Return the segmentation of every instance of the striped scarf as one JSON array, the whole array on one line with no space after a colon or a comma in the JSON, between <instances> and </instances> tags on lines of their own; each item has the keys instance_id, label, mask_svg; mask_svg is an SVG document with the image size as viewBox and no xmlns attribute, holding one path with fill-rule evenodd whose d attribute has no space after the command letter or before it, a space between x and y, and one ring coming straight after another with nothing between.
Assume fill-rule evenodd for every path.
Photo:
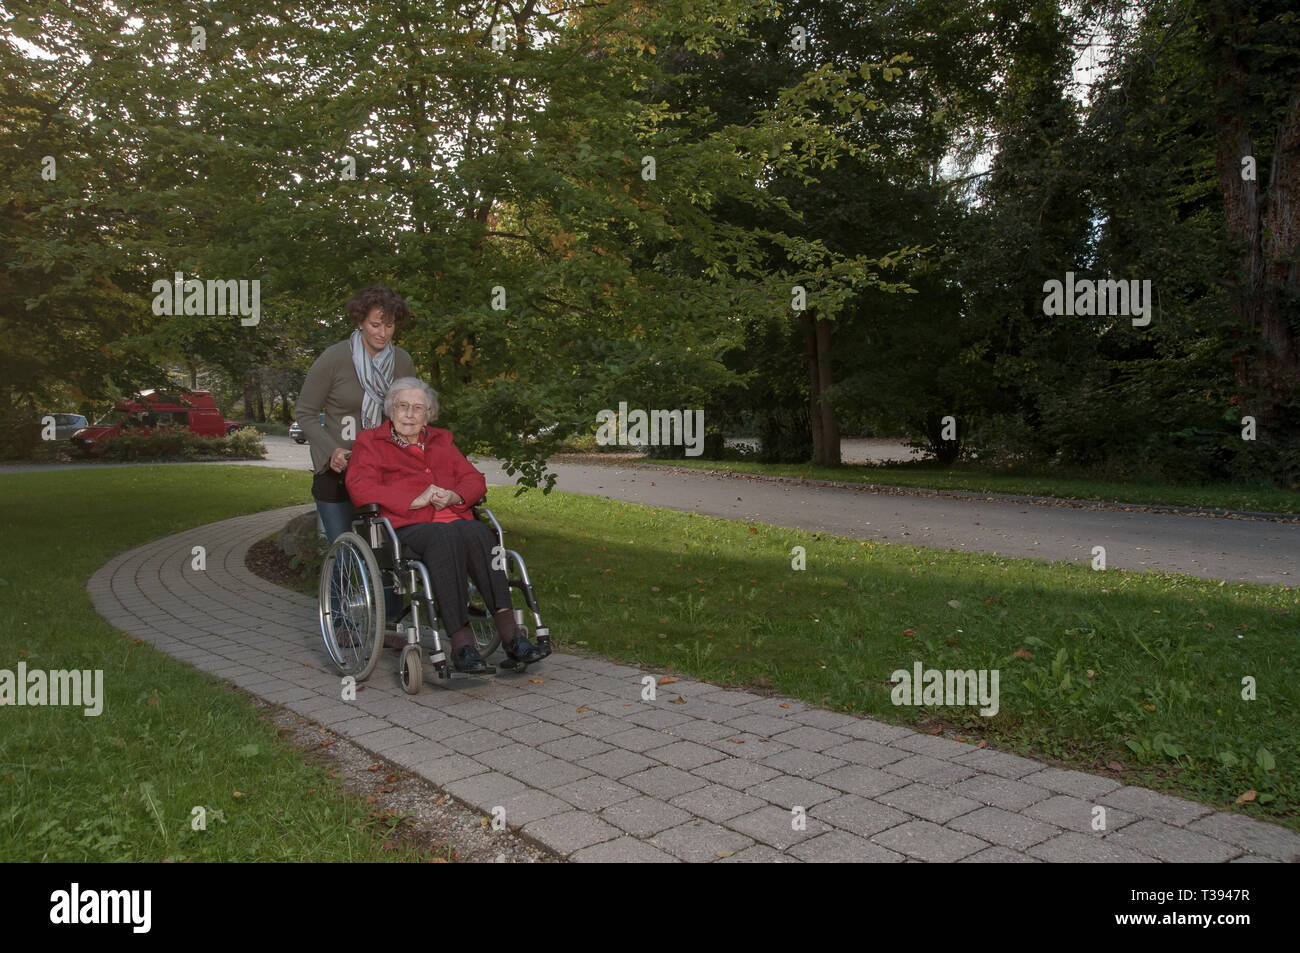
<instances>
[{"instance_id":1,"label":"striped scarf","mask_svg":"<svg viewBox=\"0 0 1300 953\"><path fill-rule=\"evenodd\" d=\"M351 355L358 379L363 389L362 418L363 430L378 426L384 418L383 407L384 398L392 382L395 363L395 351L391 341L380 353L372 357L365 346L360 329L356 329L350 337Z\"/></svg>"}]
</instances>

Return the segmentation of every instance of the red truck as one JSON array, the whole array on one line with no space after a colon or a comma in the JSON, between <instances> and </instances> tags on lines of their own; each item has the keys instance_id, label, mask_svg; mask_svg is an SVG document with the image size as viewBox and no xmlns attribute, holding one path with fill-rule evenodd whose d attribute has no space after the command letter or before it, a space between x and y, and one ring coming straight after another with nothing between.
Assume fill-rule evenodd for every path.
<instances>
[{"instance_id":1,"label":"red truck","mask_svg":"<svg viewBox=\"0 0 1300 953\"><path fill-rule=\"evenodd\" d=\"M105 439L128 431L137 432L163 427L187 428L198 435L224 437L245 424L227 419L219 412L210 391L164 391L146 390L131 398L119 401L114 409L90 426L81 430L70 439L75 446L86 452L94 452Z\"/></svg>"}]
</instances>

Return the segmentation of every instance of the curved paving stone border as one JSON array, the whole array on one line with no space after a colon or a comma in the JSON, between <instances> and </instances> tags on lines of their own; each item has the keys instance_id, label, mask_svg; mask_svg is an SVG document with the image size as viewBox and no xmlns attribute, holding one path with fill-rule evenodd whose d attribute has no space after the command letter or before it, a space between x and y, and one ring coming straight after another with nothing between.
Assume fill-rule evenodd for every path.
<instances>
[{"instance_id":1,"label":"curved paving stone border","mask_svg":"<svg viewBox=\"0 0 1300 953\"><path fill-rule=\"evenodd\" d=\"M87 586L96 608L112 625L185 661L346 736L363 747L414 771L484 815L504 806L507 825L575 861L961 861L1241 862L1300 860L1300 835L1278 826L1110 780L881 723L684 679L660 689L656 703L640 700L642 670L558 652L526 677L461 678L450 689L430 682L418 696L406 696L398 684L395 653L387 653L355 702L340 701L340 682L320 642L315 601L268 583L244 569L247 548L308 508L299 506L246 516L185 531L119 555L95 573ZM1092 831L1093 807L1106 807L1107 831ZM206 547L206 572L191 569L195 545ZM792 807L805 809L805 829L794 830Z\"/></svg>"}]
</instances>

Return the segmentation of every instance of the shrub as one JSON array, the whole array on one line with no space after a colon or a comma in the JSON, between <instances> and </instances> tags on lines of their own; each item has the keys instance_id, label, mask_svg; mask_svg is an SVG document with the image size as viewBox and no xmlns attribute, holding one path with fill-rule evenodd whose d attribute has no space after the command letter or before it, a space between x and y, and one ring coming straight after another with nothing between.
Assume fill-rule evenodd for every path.
<instances>
[{"instance_id":1,"label":"shrub","mask_svg":"<svg viewBox=\"0 0 1300 953\"><path fill-rule=\"evenodd\" d=\"M777 403L760 409L757 416L760 446L759 461L765 463L805 463L811 460L813 455L812 431L807 408L797 405Z\"/></svg>"},{"instance_id":2,"label":"shrub","mask_svg":"<svg viewBox=\"0 0 1300 953\"><path fill-rule=\"evenodd\" d=\"M103 460L130 462L144 460L181 460L260 459L267 455L260 434L251 428L243 428L228 437L214 437L198 435L184 429L160 428L151 431L126 433L109 437L102 442L99 454Z\"/></svg>"},{"instance_id":3,"label":"shrub","mask_svg":"<svg viewBox=\"0 0 1300 953\"><path fill-rule=\"evenodd\" d=\"M260 459L265 457L267 453L261 434L257 428L250 426L246 426L233 432L225 440L233 456L238 459Z\"/></svg>"}]
</instances>

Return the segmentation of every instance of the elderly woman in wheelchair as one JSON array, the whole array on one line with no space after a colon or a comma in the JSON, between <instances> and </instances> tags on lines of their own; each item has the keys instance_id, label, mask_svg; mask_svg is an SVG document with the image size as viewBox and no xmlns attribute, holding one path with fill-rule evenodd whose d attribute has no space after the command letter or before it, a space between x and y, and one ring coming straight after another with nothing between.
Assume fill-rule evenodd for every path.
<instances>
[{"instance_id":1,"label":"elderly woman in wheelchair","mask_svg":"<svg viewBox=\"0 0 1300 953\"><path fill-rule=\"evenodd\" d=\"M494 673L484 659L500 644L507 655L500 667L521 670L551 654L548 629L543 628L527 571L519 554L506 550L500 526L486 509L484 523L475 507L486 495L485 477L456 449L450 431L429 426L438 414L437 393L417 378L400 378L390 386L384 402L385 420L380 426L361 432L355 441L347 472L347 490L358 510L353 532L340 535L327 554L321 577L321 627L327 649L342 672L364 679L372 672L384 641L383 579L392 579L396 593L411 597L398 621L402 684L409 693L418 692L421 682L421 613L433 644L429 657L443 678L451 677L442 635L449 632L451 668L466 674ZM511 587L519 590L532 614L537 644L528 641L522 610L512 608ZM510 577L510 563L518 569L518 578Z\"/></svg>"}]
</instances>

